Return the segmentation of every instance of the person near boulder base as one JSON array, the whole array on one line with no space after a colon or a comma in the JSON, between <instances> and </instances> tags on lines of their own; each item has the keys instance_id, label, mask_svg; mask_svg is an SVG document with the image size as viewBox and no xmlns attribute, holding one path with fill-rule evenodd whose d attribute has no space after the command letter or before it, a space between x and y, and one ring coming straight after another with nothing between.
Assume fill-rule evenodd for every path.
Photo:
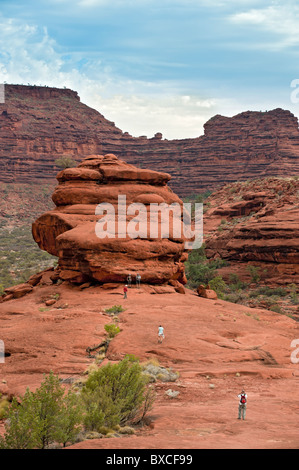
<instances>
[{"instance_id":1,"label":"person near boulder base","mask_svg":"<svg viewBox=\"0 0 299 470\"><path fill-rule=\"evenodd\" d=\"M129 288L131 287L132 279L131 275L130 273L127 277L127 284Z\"/></svg>"},{"instance_id":2,"label":"person near boulder base","mask_svg":"<svg viewBox=\"0 0 299 470\"><path fill-rule=\"evenodd\" d=\"M136 284L138 288L140 287L141 275L138 273L137 272L136 279Z\"/></svg>"},{"instance_id":3,"label":"person near boulder base","mask_svg":"<svg viewBox=\"0 0 299 470\"><path fill-rule=\"evenodd\" d=\"M126 284L124 287L124 299L127 299L128 286Z\"/></svg>"},{"instance_id":4,"label":"person near boulder base","mask_svg":"<svg viewBox=\"0 0 299 470\"><path fill-rule=\"evenodd\" d=\"M246 411L247 401L247 395L243 389L240 394L238 396L239 400L239 404L238 419L241 419L245 420Z\"/></svg>"}]
</instances>

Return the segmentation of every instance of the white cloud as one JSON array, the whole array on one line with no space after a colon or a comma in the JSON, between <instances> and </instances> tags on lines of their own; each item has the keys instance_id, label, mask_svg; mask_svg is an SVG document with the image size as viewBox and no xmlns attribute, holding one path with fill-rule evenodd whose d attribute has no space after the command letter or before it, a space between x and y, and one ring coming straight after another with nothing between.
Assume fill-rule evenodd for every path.
<instances>
[{"instance_id":1,"label":"white cloud","mask_svg":"<svg viewBox=\"0 0 299 470\"><path fill-rule=\"evenodd\" d=\"M299 44L299 37L298 33L299 27L299 7L294 1L288 1L285 3L275 3L265 8L253 9L246 11L237 13L230 15L229 20L234 24L247 26L252 25L260 29L273 34L269 41L265 41L264 44L265 48L276 49L281 49L297 45ZM272 36L277 36L275 41ZM252 45L257 45L253 41Z\"/></svg>"},{"instance_id":2,"label":"white cloud","mask_svg":"<svg viewBox=\"0 0 299 470\"><path fill-rule=\"evenodd\" d=\"M157 132L162 132L165 138L179 138L196 137L203 133L203 124L215 113L217 102L212 99L207 99L197 95L183 93L174 82L158 82L131 80L116 76L98 60L86 62L86 68L79 70L77 63L82 58L77 52L74 57L68 56L68 64L64 60L59 45L50 37L46 29L26 24L14 19L6 19L0 16L0 82L43 85L70 88L77 91L82 102L96 109L108 119L114 121L117 127L135 136L144 135L151 137Z\"/></svg>"}]
</instances>

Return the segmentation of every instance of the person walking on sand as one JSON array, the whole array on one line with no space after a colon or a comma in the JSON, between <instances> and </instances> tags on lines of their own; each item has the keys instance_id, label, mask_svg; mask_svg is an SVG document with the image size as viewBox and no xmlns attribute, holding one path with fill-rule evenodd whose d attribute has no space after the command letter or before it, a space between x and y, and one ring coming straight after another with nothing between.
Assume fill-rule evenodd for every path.
<instances>
[{"instance_id":1,"label":"person walking on sand","mask_svg":"<svg viewBox=\"0 0 299 470\"><path fill-rule=\"evenodd\" d=\"M127 299L128 286L126 284L124 287L124 299Z\"/></svg>"},{"instance_id":2,"label":"person walking on sand","mask_svg":"<svg viewBox=\"0 0 299 470\"><path fill-rule=\"evenodd\" d=\"M127 276L127 281L129 289L131 286L132 278L130 274Z\"/></svg>"},{"instance_id":3,"label":"person walking on sand","mask_svg":"<svg viewBox=\"0 0 299 470\"><path fill-rule=\"evenodd\" d=\"M164 328L160 325L158 329L158 343L162 343L162 341L163 341L165 337L164 332Z\"/></svg>"},{"instance_id":4,"label":"person walking on sand","mask_svg":"<svg viewBox=\"0 0 299 470\"><path fill-rule=\"evenodd\" d=\"M138 289L140 287L141 275L138 273L137 272L136 279L136 283Z\"/></svg>"},{"instance_id":5,"label":"person walking on sand","mask_svg":"<svg viewBox=\"0 0 299 470\"><path fill-rule=\"evenodd\" d=\"M245 420L246 411L247 399L247 395L243 389L239 395L238 394L239 402L238 419L241 419L241 417Z\"/></svg>"}]
</instances>

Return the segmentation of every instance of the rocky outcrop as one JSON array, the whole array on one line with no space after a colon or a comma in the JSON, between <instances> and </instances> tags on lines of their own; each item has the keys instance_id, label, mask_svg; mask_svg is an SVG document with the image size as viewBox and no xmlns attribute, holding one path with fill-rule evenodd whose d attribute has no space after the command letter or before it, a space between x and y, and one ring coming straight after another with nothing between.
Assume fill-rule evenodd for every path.
<instances>
[{"instance_id":1,"label":"rocky outcrop","mask_svg":"<svg viewBox=\"0 0 299 470\"><path fill-rule=\"evenodd\" d=\"M72 157L78 164L87 154L104 154L113 153L127 162L143 168L149 168L168 173L173 177L170 185L180 196L216 189L225 183L263 176L290 176L299 171L299 135L297 118L287 110L275 109L268 112L244 112L230 118L218 115L209 120L204 127L204 135L191 139L170 140L164 139L161 133L157 132L153 138L135 137L119 129L98 112L82 103L76 92L66 89L30 86L5 85L5 103L0 104L0 158L2 170L0 177L0 182L44 182L55 178L58 169L54 161L61 156Z\"/></svg>"},{"instance_id":2,"label":"rocky outcrop","mask_svg":"<svg viewBox=\"0 0 299 470\"><path fill-rule=\"evenodd\" d=\"M160 210L160 204L169 205L175 203L181 212L182 202L166 184L170 179L170 174L137 168L122 161L112 154L87 156L76 168L66 169L57 174L57 178L59 183L52 198L57 208L43 214L33 223L32 230L33 236L40 248L58 257L59 261L58 271L60 279L78 283L82 283L92 280L101 283L125 283L130 273L134 281L137 274L141 275L142 283L153 284L164 284L170 281L175 282L176 289L186 282L184 271L184 262L187 257L183 227L180 214L179 222L181 229L179 238L175 230L176 218L164 219Z\"/></svg>"},{"instance_id":3,"label":"rocky outcrop","mask_svg":"<svg viewBox=\"0 0 299 470\"><path fill-rule=\"evenodd\" d=\"M204 217L206 253L209 258L221 258L228 262L229 266L221 271L224 276L234 272L243 277L250 278L250 270L247 265L254 267L266 283L282 285L299 284L299 254L298 250L299 230L299 181L295 178L269 178L245 183L236 183L223 188L211 196L208 201L210 206Z\"/></svg>"},{"instance_id":4,"label":"rocky outcrop","mask_svg":"<svg viewBox=\"0 0 299 470\"><path fill-rule=\"evenodd\" d=\"M217 298L217 293L208 286L207 285L207 289L204 285L199 285L196 291L197 291L197 294L201 297L208 299L216 300Z\"/></svg>"},{"instance_id":5,"label":"rocky outcrop","mask_svg":"<svg viewBox=\"0 0 299 470\"><path fill-rule=\"evenodd\" d=\"M66 391L73 385L77 393L86 379L88 370L123 359L126 354L139 359L140 363L150 374L150 387L155 393L155 401L147 416L149 426L138 426L134 435L116 435L112 438L88 439L73 445L74 448L85 448L111 449L111 455L118 449L178 449L186 449L186 455L191 454L188 449L285 448L295 449L299 447L298 424L298 387L299 375L298 364L290 359L298 357L297 344L292 342L298 337L298 322L288 317L267 310L247 307L218 300L207 300L186 289L186 295L172 294L151 295L142 284L141 289L131 288L127 299L123 301L121 292L92 286L83 290L67 283L56 285L36 285L30 295L0 304L1 339L5 346L5 362L1 364L0 393L7 397L23 395L27 389L34 391L51 371L58 376ZM117 316L120 333L110 341L107 348L105 326L114 320L105 311L117 304L121 304L124 310ZM244 386L248 396L248 408L245 422L237 421L238 395ZM159 324L164 326L165 338L162 344L158 343L157 333ZM59 297L58 302L46 307L46 300ZM0 421L0 434L4 433L4 420ZM176 393L175 401L168 394L169 389Z\"/></svg>"}]
</instances>

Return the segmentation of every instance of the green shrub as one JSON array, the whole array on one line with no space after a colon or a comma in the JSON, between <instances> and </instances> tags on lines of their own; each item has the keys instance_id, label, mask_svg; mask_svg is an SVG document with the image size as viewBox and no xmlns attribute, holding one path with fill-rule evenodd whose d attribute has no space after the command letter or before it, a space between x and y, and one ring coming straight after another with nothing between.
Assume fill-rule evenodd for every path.
<instances>
[{"instance_id":1,"label":"green shrub","mask_svg":"<svg viewBox=\"0 0 299 470\"><path fill-rule=\"evenodd\" d=\"M74 167L76 166L76 163L71 157L67 156L61 156L61 157L55 160L55 165L60 168L63 169Z\"/></svg>"},{"instance_id":2,"label":"green shrub","mask_svg":"<svg viewBox=\"0 0 299 470\"><path fill-rule=\"evenodd\" d=\"M272 296L285 297L287 294L286 290L284 288L280 287L273 288L266 286L262 286L257 290L258 294L259 295Z\"/></svg>"},{"instance_id":3,"label":"green shrub","mask_svg":"<svg viewBox=\"0 0 299 470\"><path fill-rule=\"evenodd\" d=\"M230 273L229 276L229 289L234 292L245 288L246 286L247 288L247 284L240 280L239 276L238 275L234 273Z\"/></svg>"},{"instance_id":4,"label":"green shrub","mask_svg":"<svg viewBox=\"0 0 299 470\"><path fill-rule=\"evenodd\" d=\"M65 391L60 384L58 376L56 376L51 372L44 380L39 388L35 392L31 392L28 387L19 405L15 397L8 411L8 424L6 424L5 435L0 440L0 448L19 449L44 449L54 442L59 442L65 445L67 441L72 441L74 435L78 432L82 418L80 408L80 404L76 396L71 392L64 396Z\"/></svg>"},{"instance_id":5,"label":"green shrub","mask_svg":"<svg viewBox=\"0 0 299 470\"><path fill-rule=\"evenodd\" d=\"M221 276L216 276L218 277L213 278L209 283L210 288L214 290L218 295L223 293L226 290L227 286L225 282Z\"/></svg>"},{"instance_id":6,"label":"green shrub","mask_svg":"<svg viewBox=\"0 0 299 470\"><path fill-rule=\"evenodd\" d=\"M117 325L113 324L108 324L104 326L105 330L107 333L109 338L113 338L120 332L120 328Z\"/></svg>"},{"instance_id":7,"label":"green shrub","mask_svg":"<svg viewBox=\"0 0 299 470\"><path fill-rule=\"evenodd\" d=\"M87 429L98 431L103 427L112 428L118 425L133 424L139 422L145 415L152 405L153 397L151 390L146 388L147 380L146 376L142 373L142 369L138 361L131 361L129 357L125 357L123 360L116 364L109 363L90 374L82 389L82 398L85 405L85 416L84 423Z\"/></svg>"},{"instance_id":8,"label":"green shrub","mask_svg":"<svg viewBox=\"0 0 299 470\"><path fill-rule=\"evenodd\" d=\"M275 304L271 306L270 309L272 311L278 313L282 313L282 309L281 308L278 304Z\"/></svg>"},{"instance_id":9,"label":"green shrub","mask_svg":"<svg viewBox=\"0 0 299 470\"><path fill-rule=\"evenodd\" d=\"M120 305L115 305L109 308L105 309L105 312L109 314L118 314L124 311L125 309Z\"/></svg>"},{"instance_id":10,"label":"green shrub","mask_svg":"<svg viewBox=\"0 0 299 470\"><path fill-rule=\"evenodd\" d=\"M250 273L251 277L251 281L254 283L255 283L259 282L260 278L260 273L259 275L260 268L255 266L249 265L246 268L246 270Z\"/></svg>"},{"instance_id":11,"label":"green shrub","mask_svg":"<svg viewBox=\"0 0 299 470\"><path fill-rule=\"evenodd\" d=\"M7 398L2 398L0 393L0 420L4 419L5 418L9 408L9 402Z\"/></svg>"}]
</instances>

